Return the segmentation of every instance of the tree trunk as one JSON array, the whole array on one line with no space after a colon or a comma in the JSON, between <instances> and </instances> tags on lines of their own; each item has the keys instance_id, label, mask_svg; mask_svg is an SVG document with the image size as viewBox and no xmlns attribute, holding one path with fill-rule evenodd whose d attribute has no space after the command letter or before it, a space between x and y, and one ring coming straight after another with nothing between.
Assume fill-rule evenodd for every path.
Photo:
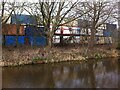
<instances>
[{"instance_id":1,"label":"tree trunk","mask_svg":"<svg viewBox=\"0 0 120 90\"><path fill-rule=\"evenodd\" d=\"M49 30L48 34L47 35L47 42L48 48L51 48L52 46L52 38L53 36L51 31Z\"/></svg>"},{"instance_id":2,"label":"tree trunk","mask_svg":"<svg viewBox=\"0 0 120 90\"><path fill-rule=\"evenodd\" d=\"M89 43L89 48L92 49L94 48L95 42L95 29L91 29L91 33Z\"/></svg>"},{"instance_id":3,"label":"tree trunk","mask_svg":"<svg viewBox=\"0 0 120 90\"><path fill-rule=\"evenodd\" d=\"M63 45L63 28L61 26L61 30L60 39L60 45Z\"/></svg>"},{"instance_id":4,"label":"tree trunk","mask_svg":"<svg viewBox=\"0 0 120 90\"><path fill-rule=\"evenodd\" d=\"M60 38L60 45L63 45L63 35L61 33Z\"/></svg>"},{"instance_id":5,"label":"tree trunk","mask_svg":"<svg viewBox=\"0 0 120 90\"><path fill-rule=\"evenodd\" d=\"M47 40L48 42L48 47L51 48L52 46L52 37L50 35Z\"/></svg>"}]
</instances>

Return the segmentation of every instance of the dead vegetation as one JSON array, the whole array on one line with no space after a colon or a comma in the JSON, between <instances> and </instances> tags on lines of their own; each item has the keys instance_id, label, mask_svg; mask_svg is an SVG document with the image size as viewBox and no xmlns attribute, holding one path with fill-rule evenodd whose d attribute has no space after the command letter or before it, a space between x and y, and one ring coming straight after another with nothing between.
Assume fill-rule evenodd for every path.
<instances>
[{"instance_id":1,"label":"dead vegetation","mask_svg":"<svg viewBox=\"0 0 120 90\"><path fill-rule=\"evenodd\" d=\"M91 50L89 49L85 46L78 46L80 47L72 45L69 45L67 46L60 47L60 46L53 47L49 49L46 47L16 47L18 48L14 47L3 47L2 54L2 60L4 63L3 67L4 66L11 65L18 65L27 64L31 64L35 62L36 64L36 61L41 63L41 61L46 63L49 62L56 62L65 61L78 60L82 61L87 60L91 58L97 58L97 59L109 57L117 57L118 55L118 51L114 49L110 49L110 47L104 45L98 46L95 47L94 50Z\"/></svg>"}]
</instances>

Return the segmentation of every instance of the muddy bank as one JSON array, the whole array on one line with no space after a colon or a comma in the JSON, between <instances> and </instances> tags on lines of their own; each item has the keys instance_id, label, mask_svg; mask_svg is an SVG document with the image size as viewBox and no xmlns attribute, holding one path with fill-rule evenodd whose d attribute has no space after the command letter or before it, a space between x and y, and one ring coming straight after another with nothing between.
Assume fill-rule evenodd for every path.
<instances>
[{"instance_id":1,"label":"muddy bank","mask_svg":"<svg viewBox=\"0 0 120 90\"><path fill-rule=\"evenodd\" d=\"M0 66L15 66L27 64L31 64L44 63L52 63L64 61L71 61L75 60L82 61L86 61L91 58L98 58L96 59L111 57L118 57L118 51L114 49L100 48L94 48L94 50L89 50L88 48L84 47L80 48L82 47L74 47L70 48L64 47L65 48L58 47L54 47L50 49L43 47L17 47L19 48L13 47L3 47L2 52L2 61L0 62Z\"/></svg>"}]
</instances>

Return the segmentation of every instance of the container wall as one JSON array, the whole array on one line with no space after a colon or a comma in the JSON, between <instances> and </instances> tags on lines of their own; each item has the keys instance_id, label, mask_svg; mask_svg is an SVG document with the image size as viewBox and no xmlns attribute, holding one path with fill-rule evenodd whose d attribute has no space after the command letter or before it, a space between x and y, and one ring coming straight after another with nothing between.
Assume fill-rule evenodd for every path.
<instances>
[{"instance_id":1,"label":"container wall","mask_svg":"<svg viewBox=\"0 0 120 90\"><path fill-rule=\"evenodd\" d=\"M46 43L46 38L41 36L41 37L36 36L38 37L30 36L29 38L30 42L29 40L31 46L46 46L47 42Z\"/></svg>"},{"instance_id":2,"label":"container wall","mask_svg":"<svg viewBox=\"0 0 120 90\"><path fill-rule=\"evenodd\" d=\"M27 26L25 29L25 35L28 36L39 36L44 35L44 27L39 27L31 26Z\"/></svg>"},{"instance_id":3,"label":"container wall","mask_svg":"<svg viewBox=\"0 0 120 90\"><path fill-rule=\"evenodd\" d=\"M5 45L8 46L15 46L16 44L16 40L17 36L5 36ZM25 36L18 36L18 40L17 41L18 45L24 45L25 41Z\"/></svg>"},{"instance_id":4,"label":"container wall","mask_svg":"<svg viewBox=\"0 0 120 90\"><path fill-rule=\"evenodd\" d=\"M25 43L25 36L18 36L18 44L20 45L24 45Z\"/></svg>"},{"instance_id":5,"label":"container wall","mask_svg":"<svg viewBox=\"0 0 120 90\"><path fill-rule=\"evenodd\" d=\"M2 34L5 35L24 35L25 34L24 30L24 26L22 25L8 24L4 24L6 25L2 25ZM17 33L17 27L19 29L19 33Z\"/></svg>"},{"instance_id":6,"label":"container wall","mask_svg":"<svg viewBox=\"0 0 120 90\"><path fill-rule=\"evenodd\" d=\"M11 22L11 24L36 24L36 21L34 17L29 15L12 15Z\"/></svg>"},{"instance_id":7,"label":"container wall","mask_svg":"<svg viewBox=\"0 0 120 90\"><path fill-rule=\"evenodd\" d=\"M5 36L5 45L8 46L15 46L16 44L16 37L14 36Z\"/></svg>"},{"instance_id":8,"label":"container wall","mask_svg":"<svg viewBox=\"0 0 120 90\"><path fill-rule=\"evenodd\" d=\"M109 31L103 31L103 35L107 37L112 35L113 34Z\"/></svg>"}]
</instances>

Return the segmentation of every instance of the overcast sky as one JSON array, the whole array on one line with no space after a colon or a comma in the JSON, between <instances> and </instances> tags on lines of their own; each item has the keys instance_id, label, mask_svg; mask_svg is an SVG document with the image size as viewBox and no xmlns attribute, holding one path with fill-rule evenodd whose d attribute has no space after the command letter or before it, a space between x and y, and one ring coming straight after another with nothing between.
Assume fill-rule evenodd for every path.
<instances>
[{"instance_id":1,"label":"overcast sky","mask_svg":"<svg viewBox=\"0 0 120 90\"><path fill-rule=\"evenodd\" d=\"M4 0L5 2L6 1L11 2L15 1L20 2L38 2L39 0ZM77 0L40 0L40 1L47 2L57 2L70 1L74 1L72 2L77 1ZM81 1L99 1L97 0L79 0L79 1L83 2ZM103 0L104 1L115 1L113 0ZM120 0L114 0L116 1L120 1ZM0 3L2 0L1 0L0 0ZM100 1L102 1L100 0L98 0Z\"/></svg>"}]
</instances>

